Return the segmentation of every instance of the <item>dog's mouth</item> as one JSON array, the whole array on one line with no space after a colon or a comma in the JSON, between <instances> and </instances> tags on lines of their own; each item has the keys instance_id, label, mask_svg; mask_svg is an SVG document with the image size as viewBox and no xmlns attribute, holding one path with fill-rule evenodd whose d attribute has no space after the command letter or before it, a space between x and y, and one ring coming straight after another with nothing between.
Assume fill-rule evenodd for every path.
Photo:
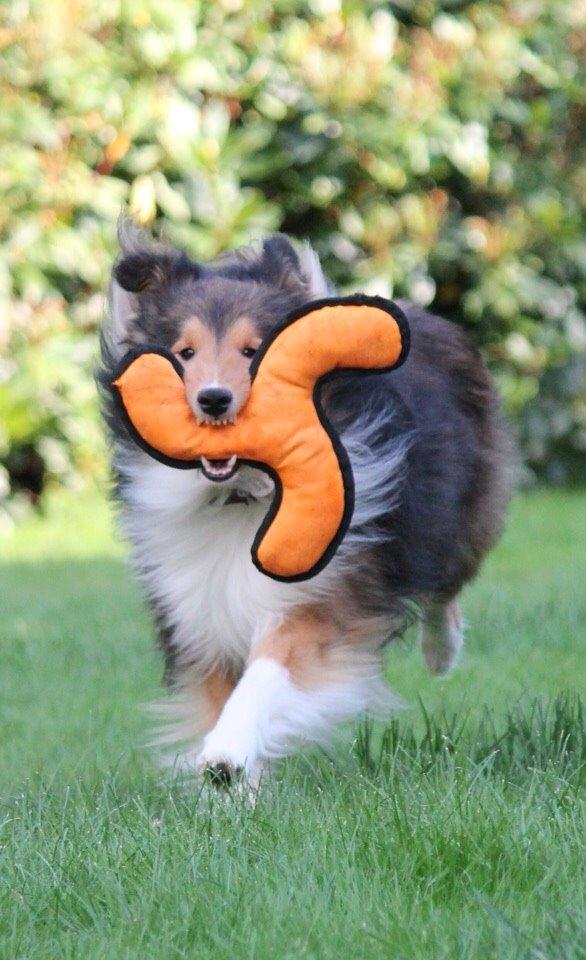
<instances>
[{"instance_id":1,"label":"dog's mouth","mask_svg":"<svg viewBox=\"0 0 586 960\"><path fill-rule=\"evenodd\" d=\"M234 453L231 457L222 459L209 459L203 456L200 459L202 472L207 479L216 482L221 482L229 479L234 476L238 469L238 464L237 457Z\"/></svg>"}]
</instances>

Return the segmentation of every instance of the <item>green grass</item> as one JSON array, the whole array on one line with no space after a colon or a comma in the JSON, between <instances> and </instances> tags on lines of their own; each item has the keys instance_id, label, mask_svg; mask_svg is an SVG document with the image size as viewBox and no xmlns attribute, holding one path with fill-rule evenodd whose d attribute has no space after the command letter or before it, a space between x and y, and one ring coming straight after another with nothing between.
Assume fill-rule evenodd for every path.
<instances>
[{"instance_id":1,"label":"green grass","mask_svg":"<svg viewBox=\"0 0 586 960\"><path fill-rule=\"evenodd\" d=\"M463 603L469 625L466 652L459 670L445 682L427 676L412 638L390 651L387 675L408 706L386 729L364 725L349 731L330 756L320 752L284 763L253 809L236 796L209 795L160 778L143 743L146 725L142 705L158 695L161 664L153 648L149 623L111 531L107 508L95 500L60 497L50 502L46 517L32 519L1 545L0 586L0 824L0 956L2 960L200 958L267 960L393 958L425 960L492 958L573 958L586 955L580 838L582 834L580 780L584 755L584 731L579 699L585 680L586 500L582 494L535 493L516 502L507 535Z\"/></svg>"}]
</instances>

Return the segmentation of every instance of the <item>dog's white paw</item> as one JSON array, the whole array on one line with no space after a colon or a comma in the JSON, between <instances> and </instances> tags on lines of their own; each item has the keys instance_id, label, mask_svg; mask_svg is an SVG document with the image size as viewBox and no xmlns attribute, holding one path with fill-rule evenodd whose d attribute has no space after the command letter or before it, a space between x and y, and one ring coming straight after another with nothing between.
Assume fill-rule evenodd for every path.
<instances>
[{"instance_id":1,"label":"dog's white paw","mask_svg":"<svg viewBox=\"0 0 586 960\"><path fill-rule=\"evenodd\" d=\"M201 775L206 774L214 785L225 786L240 779L249 780L256 769L257 765L252 744L244 737L233 736L227 741L222 732L214 729L206 736L196 762L196 771Z\"/></svg>"}]
</instances>

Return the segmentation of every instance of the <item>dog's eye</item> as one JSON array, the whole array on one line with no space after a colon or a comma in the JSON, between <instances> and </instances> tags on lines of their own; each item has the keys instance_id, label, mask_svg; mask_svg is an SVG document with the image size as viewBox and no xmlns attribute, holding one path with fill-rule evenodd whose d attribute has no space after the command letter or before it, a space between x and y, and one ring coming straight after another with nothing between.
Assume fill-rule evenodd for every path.
<instances>
[{"instance_id":1,"label":"dog's eye","mask_svg":"<svg viewBox=\"0 0 586 960\"><path fill-rule=\"evenodd\" d=\"M256 351L257 350L253 347L249 346L242 348L242 355L247 358L251 358L255 355Z\"/></svg>"},{"instance_id":2,"label":"dog's eye","mask_svg":"<svg viewBox=\"0 0 586 960\"><path fill-rule=\"evenodd\" d=\"M188 361L193 357L195 353L194 349L190 347L187 347L179 351L179 355L183 360Z\"/></svg>"}]
</instances>

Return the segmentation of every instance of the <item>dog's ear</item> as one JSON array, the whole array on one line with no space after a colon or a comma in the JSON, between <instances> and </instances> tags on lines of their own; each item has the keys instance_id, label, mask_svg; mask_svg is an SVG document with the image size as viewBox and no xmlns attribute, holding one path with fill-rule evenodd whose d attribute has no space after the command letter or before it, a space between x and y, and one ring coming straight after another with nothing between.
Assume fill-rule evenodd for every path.
<instances>
[{"instance_id":1,"label":"dog's ear","mask_svg":"<svg viewBox=\"0 0 586 960\"><path fill-rule=\"evenodd\" d=\"M141 297L149 295L155 297L167 287L188 278L197 279L201 274L201 268L183 252L157 247L130 221L123 221L119 227L120 255L113 269L110 287L110 323L107 335L110 349L115 356L122 355L131 340L132 325L140 310Z\"/></svg>"},{"instance_id":2,"label":"dog's ear","mask_svg":"<svg viewBox=\"0 0 586 960\"><path fill-rule=\"evenodd\" d=\"M196 279L200 274L200 267L188 258L186 254L182 252L152 250L148 249L139 249L125 254L119 259L114 268L113 279L124 291L135 294L139 294L146 291L153 292L173 283L189 277Z\"/></svg>"},{"instance_id":3,"label":"dog's ear","mask_svg":"<svg viewBox=\"0 0 586 960\"><path fill-rule=\"evenodd\" d=\"M288 238L282 234L276 234L263 242L259 265L263 280L285 291L305 293L308 300L324 298L332 291L322 271L319 259L309 244L305 244L298 253Z\"/></svg>"}]
</instances>

